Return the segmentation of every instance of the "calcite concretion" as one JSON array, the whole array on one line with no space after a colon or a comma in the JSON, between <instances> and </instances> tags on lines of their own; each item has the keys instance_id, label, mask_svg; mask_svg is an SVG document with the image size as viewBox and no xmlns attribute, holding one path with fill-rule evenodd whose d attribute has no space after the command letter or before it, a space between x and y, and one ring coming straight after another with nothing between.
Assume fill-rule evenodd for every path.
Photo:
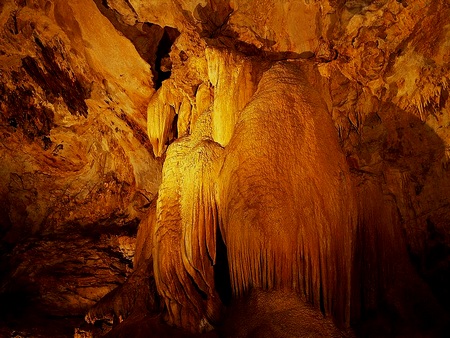
<instances>
[{"instance_id":1,"label":"calcite concretion","mask_svg":"<svg viewBox=\"0 0 450 338\"><path fill-rule=\"evenodd\" d=\"M355 231L357 211L349 172L329 115L325 105L305 74L311 74L312 69L299 63L289 64L276 64L263 75L252 101L243 109L238 119L235 132L225 152L225 158L219 174L218 184L220 227L227 247L233 291L238 295L254 287L269 289L291 289L297 291L313 304L322 306L325 313L332 314L339 322L348 323L350 318L350 289L351 283L352 237Z\"/></svg>"},{"instance_id":2,"label":"calcite concretion","mask_svg":"<svg viewBox=\"0 0 450 338\"><path fill-rule=\"evenodd\" d=\"M256 88L256 84L257 78L251 78L256 77L258 70L253 68L251 60L236 54L210 48L206 50L206 58L208 66L208 71L209 81L214 89L214 99L212 107L212 138L222 146L226 146L232 137L239 113L250 100Z\"/></svg>"},{"instance_id":3,"label":"calcite concretion","mask_svg":"<svg viewBox=\"0 0 450 338\"><path fill-rule=\"evenodd\" d=\"M450 114L450 6L447 0L260 0L156 0L6 1L0 5L0 109L1 203L7 207L0 213L1 263L0 302L22 292L51 315L85 314L91 328L80 325L76 332L101 336L113 326L107 337L186 336L224 337L373 336L444 336L448 335L450 266Z\"/></svg>"},{"instance_id":4,"label":"calcite concretion","mask_svg":"<svg viewBox=\"0 0 450 338\"><path fill-rule=\"evenodd\" d=\"M254 3L210 1L193 6L191 2L169 3L183 8L182 15L176 12L162 20L176 26L183 34L192 37L191 45L175 43L171 56L178 54L181 46L186 53L193 54L200 43L191 30L194 26L207 45L205 57L210 85L201 84L196 95L196 107L200 106L200 89L211 88L213 95L206 95L205 107L210 104L211 123L209 139L224 147L223 155L212 157L220 173L216 179L208 170L206 180L215 182L218 224L226 246L232 288L236 296L255 286L270 288L288 286L302 291L308 300L339 321L355 320L379 306L381 299L403 303L396 309L411 321L415 314L405 312L402 307L414 306L400 290L416 294L418 303L431 296L414 269L434 283L422 263L411 266L408 252L416 257L427 255L427 236L420 238L430 227L441 235L431 246L448 241L448 213L443 196L448 196L449 182L446 168L446 135L445 121L448 114L448 37L448 6L440 0L431 5L424 1L410 3L398 1L308 1L295 3L271 1ZM301 112L292 93L302 94L301 79L291 80L292 89L260 102L260 115L248 119L258 127L241 137L239 132L246 124L242 119L259 98L255 91L261 78L273 68L271 62L280 60L309 59L323 77L304 70L303 78L324 102L322 110L331 114L336 129L326 127L326 114L304 127L297 126L282 112L278 118L283 126L277 131L275 121L263 123L272 110ZM182 170L176 181L183 185L169 193L162 189L157 209L161 209L157 228L164 229L164 212L169 212L171 221L179 215L183 224L183 208L197 208L195 202L190 206L165 207L168 199L182 200L188 170ZM158 284L158 289L168 299L167 306L171 322L191 327L192 322L183 322L183 305L170 289L179 288L167 282ZM284 245L282 231L288 227L292 233L288 238L299 246L304 239L307 244L291 250L305 260L293 268L276 267L278 254L287 254L291 245ZM299 161L299 169L287 169L304 150L299 144L291 154L288 150L300 140L303 131L322 130L317 142L323 146L305 151L305 160ZM333 172L332 165L344 171L348 165L351 173L345 175L348 186L335 188L336 197L315 181L315 177L325 177ZM191 135L174 142L164 171L171 174L176 163L192 163L191 156L173 163L173 156L183 158L180 145L190 141ZM283 178L295 174L294 182L309 182L305 187L299 185L297 192L317 185L317 194L304 192L309 199L294 198L286 191L296 186L292 183L282 186ZM182 231L167 244L171 248L179 242L178 264L173 259L168 263L179 273L186 243ZM174 63L172 81L184 81L175 75L193 70L188 64ZM275 93L283 84L282 75L272 77L266 87ZM328 273L342 273L348 277L339 278L339 287L328 284ZM338 202L342 195L346 196L346 207L358 214L356 221ZM309 95L301 101L311 103L312 117L318 112L318 105ZM333 242L312 247L314 236ZM315 231L309 232L305 218L315 220ZM276 223L299 216L277 231ZM266 160L277 164L272 179ZM339 221L334 209L341 210L349 219ZM151 17L148 8L141 6L139 15ZM328 140L335 131L341 147ZM338 227L325 228L321 223L330 225L330 219L337 221ZM448 265L448 259L442 256L434 264ZM313 147L311 136L302 146ZM305 171L308 163L315 163L311 172ZM314 206L329 203L317 213ZM189 310L194 297L188 292L191 298L185 305ZM299 201L310 201L314 207L307 207ZM329 254L321 250L337 250L338 255ZM198 287L208 295L211 284L206 288ZM424 21L418 13L430 13ZM260 134L261 141L252 141L252 137ZM167 173L162 182L173 179ZM301 234L295 241L291 238L294 233ZM293 282L295 270L300 282ZM352 195L358 201L352 208ZM414 145L414 135L418 136L419 143ZM327 255L339 260L331 263ZM266 257L258 258L265 251L269 252ZM154 7L151 15L158 20ZM259 154L252 163L252 153ZM428 42L433 52L424 47ZM319 266L327 266L321 274ZM329 216L320 216L326 209ZM320 222L321 217L327 218L328 222Z\"/></svg>"}]
</instances>

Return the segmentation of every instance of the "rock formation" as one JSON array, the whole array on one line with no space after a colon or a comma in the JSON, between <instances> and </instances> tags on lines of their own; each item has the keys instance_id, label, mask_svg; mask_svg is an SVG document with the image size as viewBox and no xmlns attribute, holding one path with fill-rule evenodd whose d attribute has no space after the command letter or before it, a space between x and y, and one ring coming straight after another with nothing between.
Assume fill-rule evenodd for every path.
<instances>
[{"instance_id":1,"label":"rock formation","mask_svg":"<svg viewBox=\"0 0 450 338\"><path fill-rule=\"evenodd\" d=\"M443 336L449 333L450 275L450 126L450 6L446 0L402 0L258 0L151 0L4 0L0 5L0 154L1 158L0 267L0 334L7 336L145 337L152 336L260 337Z\"/></svg>"}]
</instances>

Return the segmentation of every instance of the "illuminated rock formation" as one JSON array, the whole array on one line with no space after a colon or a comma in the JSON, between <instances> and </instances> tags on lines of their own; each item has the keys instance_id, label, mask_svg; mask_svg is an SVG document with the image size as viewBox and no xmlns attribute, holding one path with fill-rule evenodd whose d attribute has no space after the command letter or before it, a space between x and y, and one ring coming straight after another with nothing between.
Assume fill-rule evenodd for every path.
<instances>
[{"instance_id":1,"label":"illuminated rock formation","mask_svg":"<svg viewBox=\"0 0 450 338\"><path fill-rule=\"evenodd\" d=\"M234 135L225 151L225 158L219 174L218 187L220 226L228 252L232 286L235 294L239 295L254 287L273 289L287 288L297 291L313 304L322 306L327 314L335 314L344 322L349 322L350 282L352 254L352 236L356 222L356 208L351 182L345 160L338 145L337 138L332 136L333 125L323 102L307 77L314 71L300 63L288 64L276 64L263 75L253 99L240 114Z\"/></svg>"},{"instance_id":2,"label":"illuminated rock formation","mask_svg":"<svg viewBox=\"0 0 450 338\"><path fill-rule=\"evenodd\" d=\"M445 336L449 305L450 190L449 157L450 6L447 1L351 0L252 1L186 0L93 0L5 1L0 4L0 154L1 252L0 304L8 304L18 299L14 308L0 307L6 325L0 325L0 335L11 336L12 330L24 330L23 335L52 335L45 319L34 325L29 313L56 316L79 316L76 334L147 337L150 331L157 336L346 336ZM88 324L80 324L85 314Z\"/></svg>"}]
</instances>

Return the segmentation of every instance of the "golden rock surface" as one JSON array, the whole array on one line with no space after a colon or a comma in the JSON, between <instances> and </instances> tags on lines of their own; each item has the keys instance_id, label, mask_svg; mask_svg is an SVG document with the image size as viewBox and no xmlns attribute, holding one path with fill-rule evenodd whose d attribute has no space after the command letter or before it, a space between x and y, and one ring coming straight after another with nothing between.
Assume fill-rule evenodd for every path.
<instances>
[{"instance_id":1,"label":"golden rock surface","mask_svg":"<svg viewBox=\"0 0 450 338\"><path fill-rule=\"evenodd\" d=\"M450 6L447 0L258 0L105 0L38 0L22 1L4 0L0 5L0 203L1 305L23 293L24 308L57 316L84 315L91 325L78 323L76 334L120 336L147 337L149 330L160 336L250 337L351 336L446 336L450 299L450 128ZM27 318L19 303L15 309L0 306L8 324L0 327L0 334L11 335L10 326L44 338L51 330L43 324L34 328L13 324L21 316Z\"/></svg>"}]
</instances>

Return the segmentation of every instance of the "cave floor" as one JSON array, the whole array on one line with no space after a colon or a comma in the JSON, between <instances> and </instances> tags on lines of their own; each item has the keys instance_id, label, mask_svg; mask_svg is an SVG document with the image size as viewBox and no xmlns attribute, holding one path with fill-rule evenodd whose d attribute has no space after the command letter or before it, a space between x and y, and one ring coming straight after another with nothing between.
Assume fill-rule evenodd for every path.
<instances>
[{"instance_id":1,"label":"cave floor","mask_svg":"<svg viewBox=\"0 0 450 338\"><path fill-rule=\"evenodd\" d=\"M0 337L4 338L8 337L15 338L46 338L50 337L55 338L61 338L74 337L75 329L83 324L85 318L79 317L53 317L42 315L38 313L25 313L20 316L13 318L9 316L0 320Z\"/></svg>"},{"instance_id":2,"label":"cave floor","mask_svg":"<svg viewBox=\"0 0 450 338\"><path fill-rule=\"evenodd\" d=\"M36 307L30 306L18 313L16 308L14 313L2 314L0 321L0 338L73 338L88 338L92 337L121 338L131 337L138 338L156 337L205 338L231 337L235 338L256 337L361 337L448 337L450 326L444 324L446 328L433 329L420 332L413 328L404 326L401 322L395 323L384 316L375 316L366 321L356 329L357 332L338 330L329 319L323 317L309 306L288 294L275 292L258 292L242 300L234 301L228 309L224 322L217 326L217 330L199 335L190 334L169 326L163 322L160 316L141 313L136 315L132 315L111 330L112 324L106 321L97 321L95 325L87 324L81 316L66 317L50 316L40 311Z\"/></svg>"}]
</instances>

